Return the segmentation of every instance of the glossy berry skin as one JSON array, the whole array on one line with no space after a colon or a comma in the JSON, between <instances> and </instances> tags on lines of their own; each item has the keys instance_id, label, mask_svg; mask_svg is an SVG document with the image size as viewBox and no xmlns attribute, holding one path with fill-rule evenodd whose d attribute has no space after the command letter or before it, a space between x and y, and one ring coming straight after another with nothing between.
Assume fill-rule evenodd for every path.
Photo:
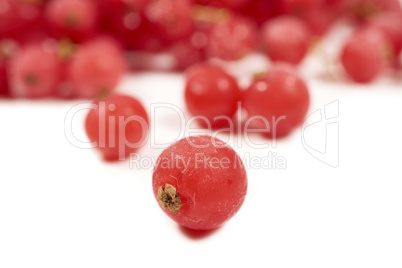
<instances>
[{"instance_id":1,"label":"glossy berry skin","mask_svg":"<svg viewBox=\"0 0 402 268\"><path fill-rule=\"evenodd\" d=\"M383 71L387 61L387 56L390 54L391 46L383 33L372 27L365 27L365 28L357 30L347 41L343 48L340 58L343 66L348 75L355 81L361 83L368 83L372 81Z\"/></svg>"},{"instance_id":2,"label":"glossy berry skin","mask_svg":"<svg viewBox=\"0 0 402 268\"><path fill-rule=\"evenodd\" d=\"M257 39L256 40L257 30L255 23L244 16L232 16L226 21L216 23L212 28L208 37L209 41L207 47L207 55L210 57L216 57L225 60L237 60L254 51L256 47Z\"/></svg>"},{"instance_id":3,"label":"glossy berry skin","mask_svg":"<svg viewBox=\"0 0 402 268\"><path fill-rule=\"evenodd\" d=\"M303 21L295 17L286 15L284 16L278 17L268 21L263 25L261 32L262 44L263 48L271 60L276 61L281 61L296 64L300 63L306 55L309 46L311 35L307 26Z\"/></svg>"},{"instance_id":4,"label":"glossy berry skin","mask_svg":"<svg viewBox=\"0 0 402 268\"><path fill-rule=\"evenodd\" d=\"M105 161L125 160L131 153L138 151L147 139L149 128L149 121L148 116L142 104L135 98L128 96L115 94L94 102L95 106L94 109L91 109L86 118L85 125L86 134L91 142L96 142L96 147L101 153Z\"/></svg>"},{"instance_id":5,"label":"glossy berry skin","mask_svg":"<svg viewBox=\"0 0 402 268\"><path fill-rule=\"evenodd\" d=\"M113 40L105 38L98 38L87 43L79 47L69 67L69 78L74 86L75 96L83 98L93 98L101 94L113 91L126 71L127 65L123 53L117 43L113 42Z\"/></svg>"},{"instance_id":6,"label":"glossy berry skin","mask_svg":"<svg viewBox=\"0 0 402 268\"><path fill-rule=\"evenodd\" d=\"M49 97L54 95L61 78L62 68L62 63L58 57L55 44L45 42L32 44L21 49L16 54L9 62L9 74L10 92L11 96L22 98L34 98Z\"/></svg>"},{"instance_id":7,"label":"glossy berry skin","mask_svg":"<svg viewBox=\"0 0 402 268\"><path fill-rule=\"evenodd\" d=\"M242 161L235 151L222 141L208 136L193 136L181 140L173 144L161 154L154 169L152 182L154 195L162 209L166 214L180 225L187 228L198 230L207 230L217 228L234 216L243 203L247 192L247 175Z\"/></svg>"},{"instance_id":8,"label":"glossy berry skin","mask_svg":"<svg viewBox=\"0 0 402 268\"><path fill-rule=\"evenodd\" d=\"M248 129L260 129L263 134L268 137L273 139L287 136L298 126L303 122L309 108L310 98L308 89L304 81L297 75L295 70L291 67L274 66L272 70L270 70L266 76L255 80L245 92L242 97L244 107L249 117L245 123L245 132ZM258 117L264 117L265 121Z\"/></svg>"},{"instance_id":9,"label":"glossy berry skin","mask_svg":"<svg viewBox=\"0 0 402 268\"><path fill-rule=\"evenodd\" d=\"M193 21L191 15L191 1L187 0L155 0L150 3L146 8L145 14L147 19L151 22L151 26L153 26L154 30L157 34L162 36L167 41L174 41L186 36L190 34L193 28Z\"/></svg>"},{"instance_id":10,"label":"glossy berry skin","mask_svg":"<svg viewBox=\"0 0 402 268\"><path fill-rule=\"evenodd\" d=\"M189 77L186 83L185 96L186 105L190 113L194 116L200 116L204 119L197 121L204 127L211 125L212 128L220 128L230 126L229 120L231 121L237 110L237 105L240 98L240 90L235 78L228 74L218 67L211 67L207 65L202 65L197 69L187 72L187 77ZM217 118L221 116L226 118Z\"/></svg>"},{"instance_id":11,"label":"glossy berry skin","mask_svg":"<svg viewBox=\"0 0 402 268\"><path fill-rule=\"evenodd\" d=\"M94 33L97 21L97 10L95 5L92 0L53 0L47 5L46 12L46 16L48 23L51 28L53 33L56 37L69 38L75 41L81 41L89 37Z\"/></svg>"}]
</instances>

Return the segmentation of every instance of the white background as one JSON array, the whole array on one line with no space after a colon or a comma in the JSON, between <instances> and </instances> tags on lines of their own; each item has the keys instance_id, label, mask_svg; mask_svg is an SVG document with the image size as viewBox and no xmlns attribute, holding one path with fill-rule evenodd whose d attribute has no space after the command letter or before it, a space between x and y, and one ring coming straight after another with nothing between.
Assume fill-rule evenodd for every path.
<instances>
[{"instance_id":1,"label":"white background","mask_svg":"<svg viewBox=\"0 0 402 268\"><path fill-rule=\"evenodd\" d=\"M386 75L370 85L357 85L346 81L327 59L332 58L348 29L340 27L315 49L300 68L310 88L312 99L310 114L334 101L339 101L339 117L334 120L339 123L339 132L331 132L327 141L330 148L339 136L339 166L335 168L326 165L309 154L303 146L300 129L278 143L276 148L254 149L244 144L234 148L242 156L248 152L255 156L266 156L269 150L286 159L287 170L261 169L248 169L249 189L245 203L237 215L223 227L213 233L195 234L181 229L162 212L154 199L151 187L152 167L145 169L130 169L129 161L118 163L103 163L96 151L76 148L65 138L65 117L71 107L81 101L20 101L0 100L0 268L21 267L210 267L326 267L402 267L402 77L396 73ZM119 87L119 91L139 97L148 108L151 103L166 102L183 107L183 78L180 74L140 73L128 76ZM151 132L158 141L173 141L176 131L177 118L168 113L158 113L153 120L157 127ZM253 72L267 68L267 62L257 55L230 66L244 84ZM305 132L309 146L317 148L325 144L325 123ZM73 121L72 128L78 139L86 139L83 129L84 112L78 114ZM143 157L157 157L162 149L151 149L147 146L140 152ZM333 75L328 77L327 66Z\"/></svg>"}]
</instances>

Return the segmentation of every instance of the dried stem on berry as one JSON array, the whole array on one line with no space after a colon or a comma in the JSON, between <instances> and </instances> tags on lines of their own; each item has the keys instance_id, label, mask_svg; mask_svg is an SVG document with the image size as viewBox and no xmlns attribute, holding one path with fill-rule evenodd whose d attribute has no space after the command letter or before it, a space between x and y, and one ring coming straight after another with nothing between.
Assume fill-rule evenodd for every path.
<instances>
[{"instance_id":1,"label":"dried stem on berry","mask_svg":"<svg viewBox=\"0 0 402 268\"><path fill-rule=\"evenodd\" d=\"M160 204L163 208L167 208L170 212L176 213L180 213L180 209L183 204L181 201L181 197L178 195L175 187L169 184L165 184L165 189L161 186L159 187L158 192L157 198Z\"/></svg>"}]
</instances>

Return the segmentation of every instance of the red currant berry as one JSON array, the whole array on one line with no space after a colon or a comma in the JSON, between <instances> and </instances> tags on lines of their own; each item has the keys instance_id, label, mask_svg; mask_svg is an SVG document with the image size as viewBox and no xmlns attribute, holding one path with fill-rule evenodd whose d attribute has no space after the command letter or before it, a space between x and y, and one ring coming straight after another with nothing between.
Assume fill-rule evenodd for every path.
<instances>
[{"instance_id":1,"label":"red currant berry","mask_svg":"<svg viewBox=\"0 0 402 268\"><path fill-rule=\"evenodd\" d=\"M46 43L35 43L19 50L14 57L10 60L9 79L11 95L15 97L30 98L48 97L53 96L61 79L62 67L62 63L57 54L57 44L45 42Z\"/></svg>"},{"instance_id":2,"label":"red currant berry","mask_svg":"<svg viewBox=\"0 0 402 268\"><path fill-rule=\"evenodd\" d=\"M110 7L114 8L118 6L123 7L125 7L125 9L131 9L135 11L140 13L144 12L146 7L150 2L152 0L98 0L100 8L102 13L110 11Z\"/></svg>"},{"instance_id":3,"label":"red currant berry","mask_svg":"<svg viewBox=\"0 0 402 268\"><path fill-rule=\"evenodd\" d=\"M232 9L238 9L243 8L251 2L253 1L249 0L198 0L197 2L204 5L211 5L219 7L227 8Z\"/></svg>"},{"instance_id":4,"label":"red currant berry","mask_svg":"<svg viewBox=\"0 0 402 268\"><path fill-rule=\"evenodd\" d=\"M100 2L102 13L101 11L100 27L103 31L111 35L126 45L128 48L138 50L144 50L150 52L157 52L161 50L163 46L159 36L155 35L143 13L148 0L143 3L141 1L125 0L104 0Z\"/></svg>"},{"instance_id":5,"label":"red currant berry","mask_svg":"<svg viewBox=\"0 0 402 268\"><path fill-rule=\"evenodd\" d=\"M212 28L209 36L209 40L207 48L207 52L208 56L220 58L226 60L237 60L254 51L256 46L257 30L255 23L244 16L232 16L226 21L216 23Z\"/></svg>"},{"instance_id":6,"label":"red currant berry","mask_svg":"<svg viewBox=\"0 0 402 268\"><path fill-rule=\"evenodd\" d=\"M159 52L168 45L162 38L154 33L149 22L144 19L139 28L125 38L128 47L135 50L139 50L152 53L156 53Z\"/></svg>"},{"instance_id":7,"label":"red currant berry","mask_svg":"<svg viewBox=\"0 0 402 268\"><path fill-rule=\"evenodd\" d=\"M191 6L190 1L186 0L155 0L148 5L146 9L146 16L151 23L151 25L158 34L163 36L166 40L171 41L179 39L186 36L190 34L193 28L193 21L191 15Z\"/></svg>"},{"instance_id":8,"label":"red currant berry","mask_svg":"<svg viewBox=\"0 0 402 268\"><path fill-rule=\"evenodd\" d=\"M29 1L2 0L0 3L0 36L5 35L8 37L13 34L14 31L19 31L22 27L35 22L40 16L41 11L39 5L36 4Z\"/></svg>"},{"instance_id":9,"label":"red currant berry","mask_svg":"<svg viewBox=\"0 0 402 268\"><path fill-rule=\"evenodd\" d=\"M47 6L46 13L46 17L53 32L58 37L66 37L76 41L80 41L92 35L95 29L97 21L97 10L92 0L52 0Z\"/></svg>"},{"instance_id":10,"label":"red currant berry","mask_svg":"<svg viewBox=\"0 0 402 268\"><path fill-rule=\"evenodd\" d=\"M206 37L202 32L196 32L189 37L176 42L170 47L168 51L172 54L175 60L175 68L178 70L184 70L190 66L203 61L206 59L205 53Z\"/></svg>"},{"instance_id":11,"label":"red currant berry","mask_svg":"<svg viewBox=\"0 0 402 268\"><path fill-rule=\"evenodd\" d=\"M5 96L10 97L8 78L8 64L10 59L14 54L17 49L17 45L14 41L10 40L4 40L0 41L0 96Z\"/></svg>"},{"instance_id":12,"label":"red currant berry","mask_svg":"<svg viewBox=\"0 0 402 268\"><path fill-rule=\"evenodd\" d=\"M152 1L150 0L117 0L118 1L122 2L133 9L138 11L142 13L150 2ZM116 1L116 0L112 0L112 1Z\"/></svg>"},{"instance_id":13,"label":"red currant berry","mask_svg":"<svg viewBox=\"0 0 402 268\"><path fill-rule=\"evenodd\" d=\"M197 67L199 70L194 70L187 73L188 78L186 85L185 96L186 105L191 115L203 117L198 122L204 127L221 128L230 126L233 118L237 110L237 104L240 100L240 90L235 78L228 74L218 67L209 67L208 65L204 65L204 67Z\"/></svg>"},{"instance_id":14,"label":"red currant berry","mask_svg":"<svg viewBox=\"0 0 402 268\"><path fill-rule=\"evenodd\" d=\"M256 0L252 0L249 4L240 10L239 11L243 14L257 22L259 26L269 19L276 16L284 14L284 10L282 1L276 1Z\"/></svg>"},{"instance_id":15,"label":"red currant berry","mask_svg":"<svg viewBox=\"0 0 402 268\"><path fill-rule=\"evenodd\" d=\"M9 95L8 84L7 72L6 63L5 59L0 55L0 96L7 96Z\"/></svg>"},{"instance_id":16,"label":"red currant berry","mask_svg":"<svg viewBox=\"0 0 402 268\"><path fill-rule=\"evenodd\" d=\"M348 7L351 12L356 18L361 19L366 19L383 12L398 12L398 13L402 12L401 5L399 0L351 0L347 1Z\"/></svg>"},{"instance_id":17,"label":"red currant berry","mask_svg":"<svg viewBox=\"0 0 402 268\"><path fill-rule=\"evenodd\" d=\"M248 129L258 129L264 134L270 138L280 138L290 134L293 129L302 124L309 108L310 100L308 89L303 80L297 75L295 70L289 66L283 67L275 67L263 78L256 79L244 93L242 97L244 106L248 115L248 119L245 125L245 132Z\"/></svg>"},{"instance_id":18,"label":"red currant berry","mask_svg":"<svg viewBox=\"0 0 402 268\"><path fill-rule=\"evenodd\" d=\"M263 25L262 32L262 45L271 60L288 62L294 64L300 63L306 55L308 49L311 36L307 26L302 20L292 16L281 16L268 21Z\"/></svg>"},{"instance_id":19,"label":"red currant berry","mask_svg":"<svg viewBox=\"0 0 402 268\"><path fill-rule=\"evenodd\" d=\"M224 73L225 72L223 68L219 66L211 64L205 63L198 63L200 64L195 64L190 67L187 70L186 68L185 75L186 81L189 81L191 78L199 73L203 73L207 72L212 73L218 72L218 73L222 72Z\"/></svg>"},{"instance_id":20,"label":"red currant berry","mask_svg":"<svg viewBox=\"0 0 402 268\"><path fill-rule=\"evenodd\" d=\"M208 136L196 136L183 139L175 143L161 153L153 174L153 192L162 209L166 214L180 225L191 229L202 230L214 229L220 226L234 216L240 208L245 198L247 190L247 175L242 161L235 151L222 141Z\"/></svg>"},{"instance_id":21,"label":"red currant berry","mask_svg":"<svg viewBox=\"0 0 402 268\"><path fill-rule=\"evenodd\" d=\"M123 53L117 44L110 39L102 38L98 38L79 47L69 67L69 77L74 86L75 93L78 97L87 98L92 98L97 96L106 92L110 92L115 89L120 80L125 73L127 66Z\"/></svg>"},{"instance_id":22,"label":"red currant berry","mask_svg":"<svg viewBox=\"0 0 402 268\"><path fill-rule=\"evenodd\" d=\"M391 42L393 49L393 53L396 58L402 50L402 13L390 12L384 12L372 18L370 22L371 25L377 28L385 34Z\"/></svg>"},{"instance_id":23,"label":"red currant berry","mask_svg":"<svg viewBox=\"0 0 402 268\"><path fill-rule=\"evenodd\" d=\"M96 147L102 153L103 157L106 161L110 161L123 160L131 154L139 150L139 149L147 139L149 128L149 121L148 116L142 104L136 99L129 96L115 94L94 102L96 108L92 109L88 114L85 123L85 127L88 137L91 142L96 142Z\"/></svg>"},{"instance_id":24,"label":"red currant berry","mask_svg":"<svg viewBox=\"0 0 402 268\"><path fill-rule=\"evenodd\" d=\"M357 82L364 83L372 82L383 70L386 65L391 47L388 41L382 32L372 27L365 27L365 28L357 30L349 39L344 46L343 50L340 57L343 67L350 77Z\"/></svg>"}]
</instances>

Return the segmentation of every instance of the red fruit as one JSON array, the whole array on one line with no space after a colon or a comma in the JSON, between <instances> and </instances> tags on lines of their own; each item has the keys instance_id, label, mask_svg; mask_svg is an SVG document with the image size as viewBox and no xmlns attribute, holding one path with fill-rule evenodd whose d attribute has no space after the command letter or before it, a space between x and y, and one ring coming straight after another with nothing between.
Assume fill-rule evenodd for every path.
<instances>
[{"instance_id":1,"label":"red fruit","mask_svg":"<svg viewBox=\"0 0 402 268\"><path fill-rule=\"evenodd\" d=\"M285 9L286 13L293 15L305 21L311 31L316 35L320 36L324 34L329 28L334 20L342 13L343 3L344 0L282 0L283 4L283 8Z\"/></svg>"},{"instance_id":2,"label":"red fruit","mask_svg":"<svg viewBox=\"0 0 402 268\"><path fill-rule=\"evenodd\" d=\"M344 46L340 59L345 70L354 81L362 83L368 83L375 79L383 70L386 65L391 48L390 44L382 32L372 27L366 27L356 31L349 39Z\"/></svg>"},{"instance_id":3,"label":"red fruit","mask_svg":"<svg viewBox=\"0 0 402 268\"><path fill-rule=\"evenodd\" d=\"M185 76L187 82L188 81L194 76L200 73L218 73L225 72L224 69L219 66L206 63L201 63L190 66L185 72Z\"/></svg>"},{"instance_id":4,"label":"red fruit","mask_svg":"<svg viewBox=\"0 0 402 268\"><path fill-rule=\"evenodd\" d=\"M303 15L310 10L313 9L317 8L321 6L323 1L321 0L280 0L283 4L283 9L284 7L285 12L296 15Z\"/></svg>"},{"instance_id":5,"label":"red fruit","mask_svg":"<svg viewBox=\"0 0 402 268\"><path fill-rule=\"evenodd\" d=\"M10 38L24 44L29 43L42 41L46 36L44 29L42 10L43 6L40 1L28 1L6 0L0 0L0 38Z\"/></svg>"},{"instance_id":6,"label":"red fruit","mask_svg":"<svg viewBox=\"0 0 402 268\"><path fill-rule=\"evenodd\" d=\"M324 8L316 8L318 9L313 9L308 11L301 19L305 21L306 24L312 33L318 36L321 36L325 34L331 26L337 17L337 11L335 10Z\"/></svg>"},{"instance_id":7,"label":"red fruit","mask_svg":"<svg viewBox=\"0 0 402 268\"><path fill-rule=\"evenodd\" d=\"M159 52L168 45L161 37L154 33L148 21L143 20L139 28L135 30L132 34L126 36L125 40L129 48L136 50L139 50L154 53Z\"/></svg>"},{"instance_id":8,"label":"red fruit","mask_svg":"<svg viewBox=\"0 0 402 268\"><path fill-rule=\"evenodd\" d=\"M127 66L123 53L117 44L110 39L102 38L98 38L81 46L76 53L69 67L69 77L74 86L75 93L78 97L87 98L92 98L97 96L106 92L111 92L117 85L122 77L125 73Z\"/></svg>"},{"instance_id":9,"label":"red fruit","mask_svg":"<svg viewBox=\"0 0 402 268\"><path fill-rule=\"evenodd\" d=\"M7 76L6 65L5 60L0 54L0 96L5 96L9 95Z\"/></svg>"},{"instance_id":10,"label":"red fruit","mask_svg":"<svg viewBox=\"0 0 402 268\"><path fill-rule=\"evenodd\" d=\"M281 15L284 13L284 9L282 1L274 0L276 1L258 0L252 0L249 4L240 10L239 9L240 12L256 22L259 26L261 25L269 19L276 16Z\"/></svg>"},{"instance_id":11,"label":"red fruit","mask_svg":"<svg viewBox=\"0 0 402 268\"><path fill-rule=\"evenodd\" d=\"M377 28L384 33L386 37L390 40L393 47L393 53L396 58L402 50L402 13L390 12L384 12L372 18L370 22L371 25Z\"/></svg>"},{"instance_id":12,"label":"red fruit","mask_svg":"<svg viewBox=\"0 0 402 268\"><path fill-rule=\"evenodd\" d=\"M401 5L399 0L351 0L347 1L348 7L351 12L355 16L359 19L366 19L383 12L395 12L402 13Z\"/></svg>"},{"instance_id":13,"label":"red fruit","mask_svg":"<svg viewBox=\"0 0 402 268\"><path fill-rule=\"evenodd\" d=\"M180 225L190 229L203 230L214 229L220 226L234 216L240 208L245 198L247 190L247 175L241 160L234 150L218 139L208 136L196 136L183 139L175 143L161 153L153 174L153 190L155 197L166 214Z\"/></svg>"},{"instance_id":14,"label":"red fruit","mask_svg":"<svg viewBox=\"0 0 402 268\"><path fill-rule=\"evenodd\" d=\"M161 50L163 46L163 44L160 37L153 33L149 24L143 13L148 0L143 3L141 1L125 0L104 0L100 2L102 13L101 11L100 28L109 35L111 35L126 45L128 48L138 50L144 50L148 52L157 52Z\"/></svg>"},{"instance_id":15,"label":"red fruit","mask_svg":"<svg viewBox=\"0 0 402 268\"><path fill-rule=\"evenodd\" d=\"M47 5L46 12L46 17L50 26L57 37L66 37L76 41L80 41L90 36L94 33L97 21L97 10L95 4L90 0L53 0Z\"/></svg>"},{"instance_id":16,"label":"red fruit","mask_svg":"<svg viewBox=\"0 0 402 268\"><path fill-rule=\"evenodd\" d=\"M209 40L207 48L207 52L208 56L220 58L226 60L237 60L254 51L256 46L257 34L257 29L255 24L250 20L242 16L233 16L225 21L216 23L212 28L209 36Z\"/></svg>"},{"instance_id":17,"label":"red fruit","mask_svg":"<svg viewBox=\"0 0 402 268\"><path fill-rule=\"evenodd\" d=\"M245 126L247 132L247 128L259 129L270 138L280 138L290 134L292 130L302 123L308 111L310 100L308 89L303 80L297 75L295 70L289 66L279 67L271 69L266 76L255 80L243 95L243 104L248 114L248 119Z\"/></svg>"},{"instance_id":18,"label":"red fruit","mask_svg":"<svg viewBox=\"0 0 402 268\"><path fill-rule=\"evenodd\" d=\"M18 25L18 21L16 16L17 12L17 5L16 1L12 0L3 0L0 4L0 37L4 37L2 36L8 31L12 30ZM17 21L17 25L16 24Z\"/></svg>"},{"instance_id":19,"label":"red fruit","mask_svg":"<svg viewBox=\"0 0 402 268\"><path fill-rule=\"evenodd\" d=\"M85 129L89 139L92 142L96 142L96 147L101 153L105 160L110 161L123 160L131 154L139 150L147 138L149 127L149 121L147 113L141 103L136 99L129 96L119 95L111 95L104 99L95 101L96 108L91 110L87 116L85 123Z\"/></svg>"},{"instance_id":20,"label":"red fruit","mask_svg":"<svg viewBox=\"0 0 402 268\"><path fill-rule=\"evenodd\" d=\"M62 63L57 54L57 47L55 43L49 42L32 44L18 51L15 56L10 60L9 79L11 95L15 97L30 98L48 97L53 96L60 81L62 69Z\"/></svg>"},{"instance_id":21,"label":"red fruit","mask_svg":"<svg viewBox=\"0 0 402 268\"><path fill-rule=\"evenodd\" d=\"M157 34L162 36L168 41L172 41L177 40L190 34L193 28L193 21L191 15L192 10L190 1L186 0L155 0L148 5L146 9L146 18L150 21L152 26Z\"/></svg>"},{"instance_id":22,"label":"red fruit","mask_svg":"<svg viewBox=\"0 0 402 268\"><path fill-rule=\"evenodd\" d=\"M282 61L297 64L301 62L307 53L311 36L307 26L302 20L292 16L281 16L268 21L264 24L261 31L263 47L272 61Z\"/></svg>"},{"instance_id":23,"label":"red fruit","mask_svg":"<svg viewBox=\"0 0 402 268\"><path fill-rule=\"evenodd\" d=\"M217 128L228 127L237 110L237 105L240 99L240 90L235 78L216 67L209 67L208 65L204 65L204 67L198 67L198 70L194 70L187 74L188 78L185 91L185 97L186 105L190 113L195 116L200 116L204 118L197 121L204 127L211 125L212 128Z\"/></svg>"},{"instance_id":24,"label":"red fruit","mask_svg":"<svg viewBox=\"0 0 402 268\"><path fill-rule=\"evenodd\" d=\"M188 38L183 39L176 42L170 47L168 51L172 54L175 60L175 68L178 70L184 70L190 66L197 63L205 60L205 53L204 44L197 43L197 38L202 38L206 39L205 35L201 33L196 33Z\"/></svg>"},{"instance_id":25,"label":"red fruit","mask_svg":"<svg viewBox=\"0 0 402 268\"><path fill-rule=\"evenodd\" d=\"M123 6L128 9L141 13L145 11L146 6L149 4L150 0L98 0L98 2L100 6L102 12L109 11L111 6L114 7L119 6Z\"/></svg>"},{"instance_id":26,"label":"red fruit","mask_svg":"<svg viewBox=\"0 0 402 268\"><path fill-rule=\"evenodd\" d=\"M40 16L40 11L37 5L30 3L22 1L10 0L2 0L0 3L0 38L3 34L8 37L13 32L19 30L21 27L33 22Z\"/></svg>"},{"instance_id":27,"label":"red fruit","mask_svg":"<svg viewBox=\"0 0 402 268\"><path fill-rule=\"evenodd\" d=\"M211 5L219 7L227 8L232 9L238 9L243 8L251 2L253 1L249 0L198 0L197 2L204 5Z\"/></svg>"},{"instance_id":28,"label":"red fruit","mask_svg":"<svg viewBox=\"0 0 402 268\"><path fill-rule=\"evenodd\" d=\"M10 94L9 90L8 75L8 64L9 60L14 54L17 49L17 45L14 41L10 40L4 40L0 41L0 95L3 96L7 96L7 98Z\"/></svg>"}]
</instances>

